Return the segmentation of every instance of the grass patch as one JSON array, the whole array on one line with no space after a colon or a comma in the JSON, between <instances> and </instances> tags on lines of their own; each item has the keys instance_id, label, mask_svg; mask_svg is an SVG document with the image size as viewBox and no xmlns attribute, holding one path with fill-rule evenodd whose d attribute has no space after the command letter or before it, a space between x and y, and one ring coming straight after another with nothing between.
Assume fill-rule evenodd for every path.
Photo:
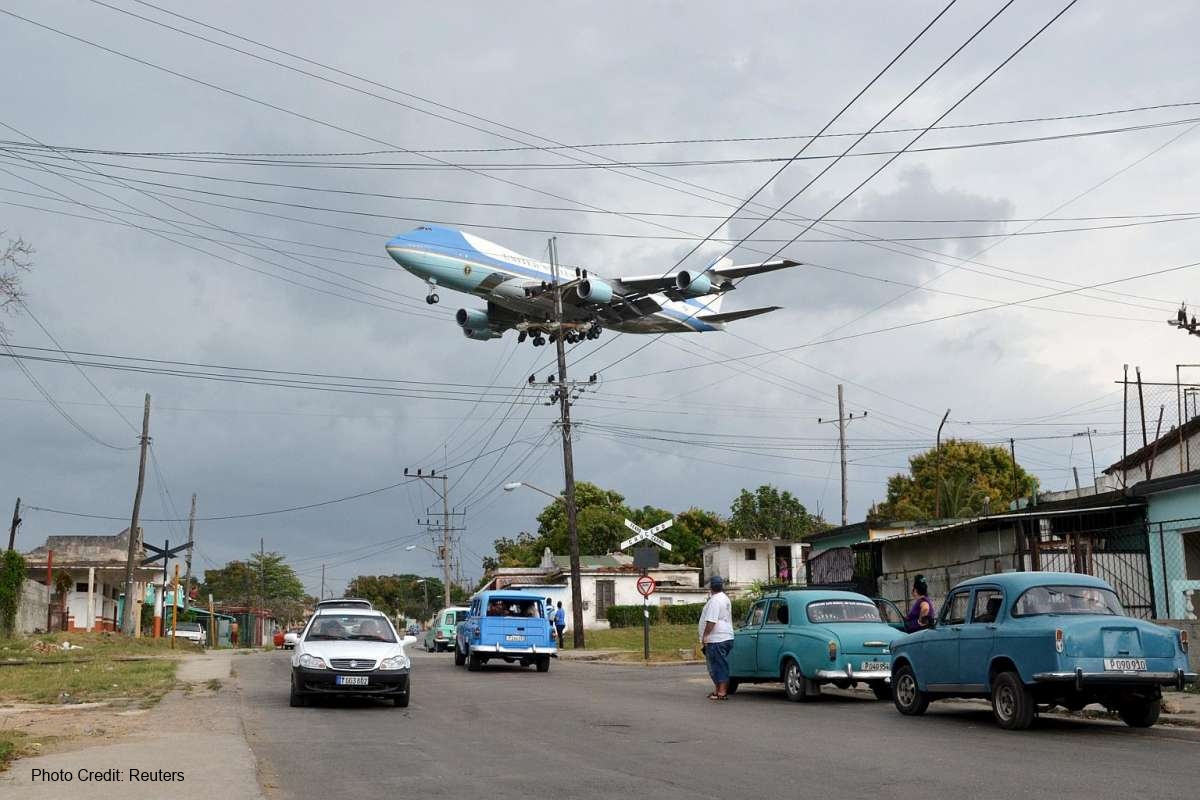
<instances>
[{"instance_id":1,"label":"grass patch","mask_svg":"<svg viewBox=\"0 0 1200 800\"><path fill-rule=\"evenodd\" d=\"M209 690L215 692L219 691L222 687L222 681L216 678L212 678L207 681L206 686Z\"/></svg>"},{"instance_id":2,"label":"grass patch","mask_svg":"<svg viewBox=\"0 0 1200 800\"><path fill-rule=\"evenodd\" d=\"M693 658L693 648L698 648L698 634L697 627L693 625L679 625L659 624L650 626L650 646L651 660L660 661L670 661L681 660L679 650L688 650L688 658ZM641 627L588 630L585 635L588 650L616 650L631 651L639 661L643 652L643 631ZM572 649L571 639L568 635L566 643L567 649Z\"/></svg>"},{"instance_id":3,"label":"grass patch","mask_svg":"<svg viewBox=\"0 0 1200 800\"><path fill-rule=\"evenodd\" d=\"M9 639L0 639L0 662L29 662L36 663L77 659L108 658L119 656L170 656L173 652L181 654L195 649L176 646L172 651L169 639L133 638L108 632L88 633L63 633L16 637ZM47 652L39 652L35 647L39 642L56 648ZM80 649L63 650L59 649L64 641Z\"/></svg>"},{"instance_id":4,"label":"grass patch","mask_svg":"<svg viewBox=\"0 0 1200 800\"><path fill-rule=\"evenodd\" d=\"M175 685L176 660L168 659L154 659L142 661L113 661L109 659L98 659L79 663L32 664L0 668L0 700L23 702L46 703L60 702L61 695L68 694L71 702L89 702L116 697L135 697L154 703Z\"/></svg>"},{"instance_id":5,"label":"grass patch","mask_svg":"<svg viewBox=\"0 0 1200 800\"><path fill-rule=\"evenodd\" d=\"M14 731L0 730L0 772L4 771L12 761L22 753L24 748L25 735Z\"/></svg>"}]
</instances>

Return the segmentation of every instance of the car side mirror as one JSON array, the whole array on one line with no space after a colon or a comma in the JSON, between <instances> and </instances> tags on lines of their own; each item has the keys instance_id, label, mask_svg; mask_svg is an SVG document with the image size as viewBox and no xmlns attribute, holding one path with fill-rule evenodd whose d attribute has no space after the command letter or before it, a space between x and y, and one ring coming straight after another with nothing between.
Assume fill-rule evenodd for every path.
<instances>
[{"instance_id":1,"label":"car side mirror","mask_svg":"<svg viewBox=\"0 0 1200 800\"><path fill-rule=\"evenodd\" d=\"M410 635L405 635L400 641L401 646L407 646L413 644L417 642L417 637Z\"/></svg>"}]
</instances>

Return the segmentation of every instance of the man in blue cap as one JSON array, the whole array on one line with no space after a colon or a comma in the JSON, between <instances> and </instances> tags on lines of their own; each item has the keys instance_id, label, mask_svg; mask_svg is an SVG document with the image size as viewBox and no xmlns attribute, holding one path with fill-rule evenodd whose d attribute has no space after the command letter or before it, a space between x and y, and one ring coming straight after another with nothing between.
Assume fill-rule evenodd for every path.
<instances>
[{"instance_id":1,"label":"man in blue cap","mask_svg":"<svg viewBox=\"0 0 1200 800\"><path fill-rule=\"evenodd\" d=\"M727 697L730 675L728 659L734 640L732 620L731 602L723 590L724 580L718 575L714 575L709 579L710 597L701 613L699 624L699 631L702 649L705 655L708 671L714 684L714 691L707 696L714 701L725 701Z\"/></svg>"}]
</instances>

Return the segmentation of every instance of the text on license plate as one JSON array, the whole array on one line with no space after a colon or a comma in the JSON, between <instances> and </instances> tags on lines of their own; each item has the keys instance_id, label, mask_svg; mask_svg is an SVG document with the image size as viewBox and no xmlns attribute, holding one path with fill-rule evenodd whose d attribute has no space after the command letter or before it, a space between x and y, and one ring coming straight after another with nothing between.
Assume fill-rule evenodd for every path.
<instances>
[{"instance_id":1,"label":"text on license plate","mask_svg":"<svg viewBox=\"0 0 1200 800\"><path fill-rule=\"evenodd\" d=\"M1145 671L1147 668L1146 660L1133 658L1118 658L1114 659L1104 659L1104 669L1107 671Z\"/></svg>"},{"instance_id":2,"label":"text on license plate","mask_svg":"<svg viewBox=\"0 0 1200 800\"><path fill-rule=\"evenodd\" d=\"M860 671L873 672L877 671L884 672L890 671L890 665L888 662L876 661L863 661L860 666Z\"/></svg>"},{"instance_id":3,"label":"text on license plate","mask_svg":"<svg viewBox=\"0 0 1200 800\"><path fill-rule=\"evenodd\" d=\"M525 641L525 635L510 634L505 637L506 641L514 642L521 641Z\"/></svg>"},{"instance_id":4,"label":"text on license plate","mask_svg":"<svg viewBox=\"0 0 1200 800\"><path fill-rule=\"evenodd\" d=\"M364 686L368 685L368 676L352 676L338 675L335 679L336 685L349 685Z\"/></svg>"}]
</instances>

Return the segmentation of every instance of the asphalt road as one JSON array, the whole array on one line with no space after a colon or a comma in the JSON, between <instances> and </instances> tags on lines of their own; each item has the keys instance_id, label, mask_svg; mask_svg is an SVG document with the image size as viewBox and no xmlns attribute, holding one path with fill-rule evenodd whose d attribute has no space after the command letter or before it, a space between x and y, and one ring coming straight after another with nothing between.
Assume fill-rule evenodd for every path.
<instances>
[{"instance_id":1,"label":"asphalt road","mask_svg":"<svg viewBox=\"0 0 1200 800\"><path fill-rule=\"evenodd\" d=\"M901 718L892 705L849 693L830 693L808 704L789 704L778 687L745 687L723 704L706 700L710 686L702 667L682 666L648 668L556 661L547 675L509 665L489 665L476 674L453 666L450 654L414 653L412 703L407 709L361 700L325 700L304 709L288 707L288 659L283 652L239 661L246 734L269 794L280 798L345 797L642 798L692 800L707 798L893 798L912 800L1008 798L1194 798L1200 795L1200 730L1161 727L1143 731L1108 722L1041 717L1028 732L1006 732L994 727L988 710L961 703L935 703L924 718Z\"/></svg>"}]
</instances>

